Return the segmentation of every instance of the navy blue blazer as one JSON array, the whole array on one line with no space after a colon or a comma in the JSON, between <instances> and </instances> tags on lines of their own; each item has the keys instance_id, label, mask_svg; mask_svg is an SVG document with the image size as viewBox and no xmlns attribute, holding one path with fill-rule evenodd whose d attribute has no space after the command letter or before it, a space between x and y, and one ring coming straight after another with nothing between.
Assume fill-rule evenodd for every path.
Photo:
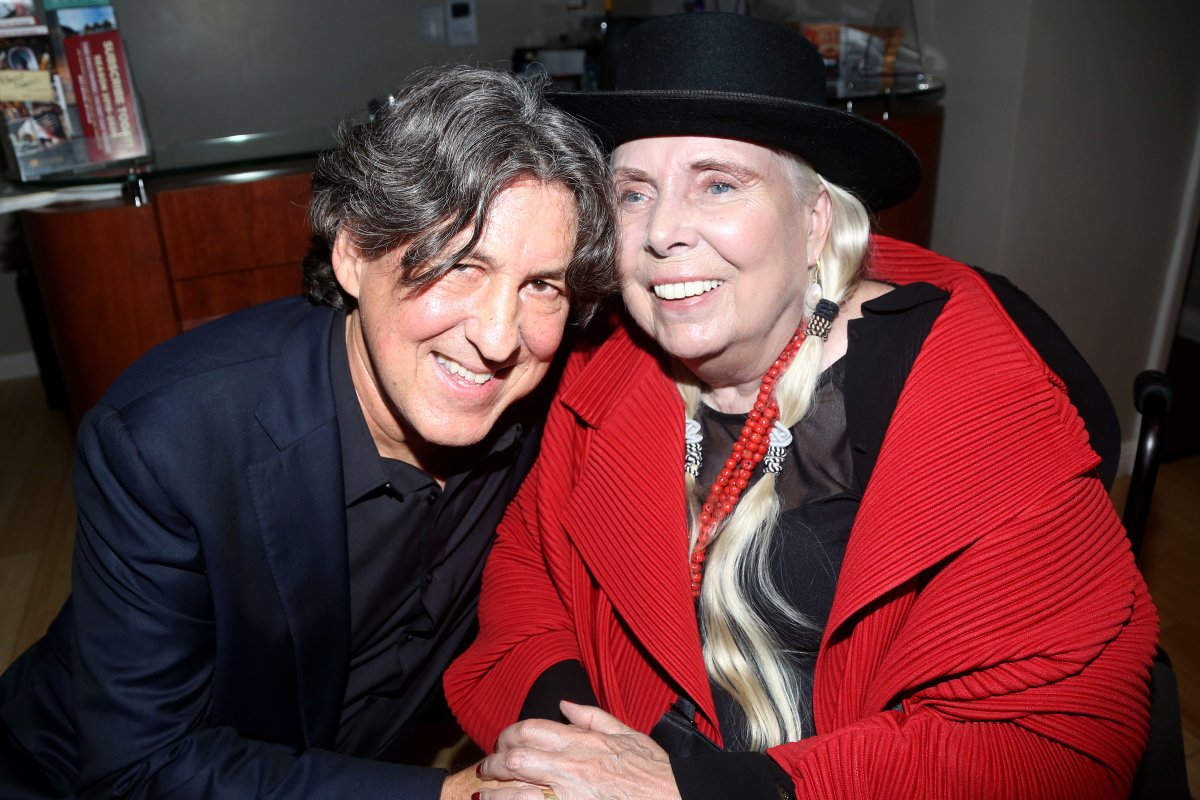
<instances>
[{"instance_id":1,"label":"navy blue blazer","mask_svg":"<svg viewBox=\"0 0 1200 800\"><path fill-rule=\"evenodd\" d=\"M127 372L80 424L75 484L79 515L71 599L45 638L28 651L0 680L0 719L20 745L36 758L56 793L98 797L437 798L444 772L351 758L332 752L342 706L349 655L349 585L340 444L329 367L329 341L336 313L293 298L238 312L157 347ZM525 466L517 466L509 490L514 491Z\"/></svg>"}]
</instances>

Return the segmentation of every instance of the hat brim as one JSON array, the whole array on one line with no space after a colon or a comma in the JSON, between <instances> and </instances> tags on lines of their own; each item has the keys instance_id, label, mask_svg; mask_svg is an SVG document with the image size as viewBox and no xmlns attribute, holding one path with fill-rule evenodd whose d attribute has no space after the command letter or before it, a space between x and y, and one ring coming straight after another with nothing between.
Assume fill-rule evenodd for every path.
<instances>
[{"instance_id":1,"label":"hat brim","mask_svg":"<svg viewBox=\"0 0 1200 800\"><path fill-rule=\"evenodd\" d=\"M737 139L788 151L805 159L823 177L853 192L873 212L898 204L915 190L921 179L921 163L908 144L881 126L855 115L826 106L790 100L727 92L646 90L549 93L549 100L599 133L610 148L635 139L662 136L705 136Z\"/></svg>"}]
</instances>

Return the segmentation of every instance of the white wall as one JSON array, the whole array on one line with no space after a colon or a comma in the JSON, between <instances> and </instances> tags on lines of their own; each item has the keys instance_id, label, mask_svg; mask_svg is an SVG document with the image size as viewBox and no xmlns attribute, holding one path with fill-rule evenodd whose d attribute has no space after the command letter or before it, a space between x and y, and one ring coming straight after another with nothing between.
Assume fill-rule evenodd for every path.
<instances>
[{"instance_id":1,"label":"white wall","mask_svg":"<svg viewBox=\"0 0 1200 800\"><path fill-rule=\"evenodd\" d=\"M946 110L933 233L934 249L952 257L999 271L1015 149L1032 0L995 3L984 0L927 0L921 22L923 42L938 51L946 66L940 71L948 86L942 102Z\"/></svg>"},{"instance_id":2,"label":"white wall","mask_svg":"<svg viewBox=\"0 0 1200 800\"><path fill-rule=\"evenodd\" d=\"M3 261L8 250L17 222L15 215L3 214L0 218L0 380L36 374L36 366L31 351L32 347L27 331L16 288L16 276Z\"/></svg>"},{"instance_id":3,"label":"white wall","mask_svg":"<svg viewBox=\"0 0 1200 800\"><path fill-rule=\"evenodd\" d=\"M1193 253L1188 280L1182 304L1177 335L1195 342L1200 343L1200 236L1193 246Z\"/></svg>"},{"instance_id":4,"label":"white wall","mask_svg":"<svg viewBox=\"0 0 1200 800\"><path fill-rule=\"evenodd\" d=\"M1173 258L1180 259L1178 241L1192 242L1194 218L1179 218L1189 199L1187 181L1200 118L1200 4L1192 0L1028 0L1003 4L979 0L928 0L920 9L928 18L924 38L946 56L946 123L933 238L934 249L1010 276L1057 320L1103 380L1117 407L1128 440L1137 427L1130 393L1134 374L1151 364L1154 327L1161 313L1172 329L1176 305L1162 300Z\"/></svg>"},{"instance_id":5,"label":"white wall","mask_svg":"<svg viewBox=\"0 0 1200 800\"><path fill-rule=\"evenodd\" d=\"M462 62L507 66L514 47L546 44L581 17L568 15L565 2L529 2L525 0L476 0L478 45L453 47L425 39L421 23L426 8L438 13L444 3L434 0L114 0L118 18L155 147L242 133L259 133L331 125L346 113L364 110L370 97L381 98L418 66Z\"/></svg>"},{"instance_id":6,"label":"white wall","mask_svg":"<svg viewBox=\"0 0 1200 800\"><path fill-rule=\"evenodd\" d=\"M16 286L16 274L3 272L0 276L0 358L29 350L31 346L24 322L24 318L19 303Z\"/></svg>"}]
</instances>

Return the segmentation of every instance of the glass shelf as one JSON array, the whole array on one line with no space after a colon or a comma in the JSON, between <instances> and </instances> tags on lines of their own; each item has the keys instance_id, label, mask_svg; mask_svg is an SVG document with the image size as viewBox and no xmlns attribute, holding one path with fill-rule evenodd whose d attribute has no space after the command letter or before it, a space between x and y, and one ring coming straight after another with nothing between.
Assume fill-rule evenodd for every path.
<instances>
[{"instance_id":1,"label":"glass shelf","mask_svg":"<svg viewBox=\"0 0 1200 800\"><path fill-rule=\"evenodd\" d=\"M204 175L217 176L222 182L260 178L272 173L286 171L285 162L312 162L320 152L334 145L334 130L327 127L309 127L284 131L251 133L154 147L150 157L91 168L84 167L23 180L11 175L5 176L14 193L22 193L101 184L126 183L134 201L147 182ZM934 102L944 93L945 85L939 77L912 75L859 77L829 82L828 104L852 110L855 103L864 101L912 99Z\"/></svg>"},{"instance_id":2,"label":"glass shelf","mask_svg":"<svg viewBox=\"0 0 1200 800\"><path fill-rule=\"evenodd\" d=\"M941 78L923 74L906 75L857 77L848 79L830 80L827 86L829 105L837 105L856 100L900 98L910 98L934 102L944 94L945 84Z\"/></svg>"},{"instance_id":3,"label":"glass shelf","mask_svg":"<svg viewBox=\"0 0 1200 800\"><path fill-rule=\"evenodd\" d=\"M226 180L236 180L241 173L253 173L256 177L283 162L315 159L318 154L334 144L334 131L322 126L293 130L235 135L205 140L154 147L151 157L106 165L91 169L84 168L45 175L23 181L11 175L6 178L18 190L39 190L73 186L178 177L206 172L221 172Z\"/></svg>"}]
</instances>

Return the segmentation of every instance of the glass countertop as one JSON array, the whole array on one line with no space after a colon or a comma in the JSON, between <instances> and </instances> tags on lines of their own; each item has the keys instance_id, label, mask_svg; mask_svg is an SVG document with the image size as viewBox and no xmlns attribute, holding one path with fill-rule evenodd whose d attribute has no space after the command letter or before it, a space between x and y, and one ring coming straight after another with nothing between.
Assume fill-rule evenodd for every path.
<instances>
[{"instance_id":1,"label":"glass countertop","mask_svg":"<svg viewBox=\"0 0 1200 800\"><path fill-rule=\"evenodd\" d=\"M63 187L121 183L137 185L168 179L220 173L220 180L242 180L284 170L286 162L312 162L320 152L334 145L334 129L321 126L281 131L240 134L198 141L153 146L151 156L94 167L82 165L77 169L21 180L7 175L13 192L20 193L59 189ZM857 76L829 82L829 105L845 106L849 111L857 101L909 98L936 101L944 91L945 85L941 79L923 74L885 76Z\"/></svg>"},{"instance_id":2,"label":"glass countertop","mask_svg":"<svg viewBox=\"0 0 1200 800\"><path fill-rule=\"evenodd\" d=\"M326 127L311 127L286 131L242 134L184 143L152 146L152 156L90 168L83 166L77 169L45 175L23 181L10 177L11 184L19 190L53 189L68 186L150 180L220 171L235 179L239 173L268 171L284 162L310 160L334 144L334 130Z\"/></svg>"},{"instance_id":3,"label":"glass countertop","mask_svg":"<svg viewBox=\"0 0 1200 800\"><path fill-rule=\"evenodd\" d=\"M828 104L839 105L848 101L875 99L912 98L933 101L937 99L945 92L945 82L940 78L926 74L858 76L828 81Z\"/></svg>"}]
</instances>

